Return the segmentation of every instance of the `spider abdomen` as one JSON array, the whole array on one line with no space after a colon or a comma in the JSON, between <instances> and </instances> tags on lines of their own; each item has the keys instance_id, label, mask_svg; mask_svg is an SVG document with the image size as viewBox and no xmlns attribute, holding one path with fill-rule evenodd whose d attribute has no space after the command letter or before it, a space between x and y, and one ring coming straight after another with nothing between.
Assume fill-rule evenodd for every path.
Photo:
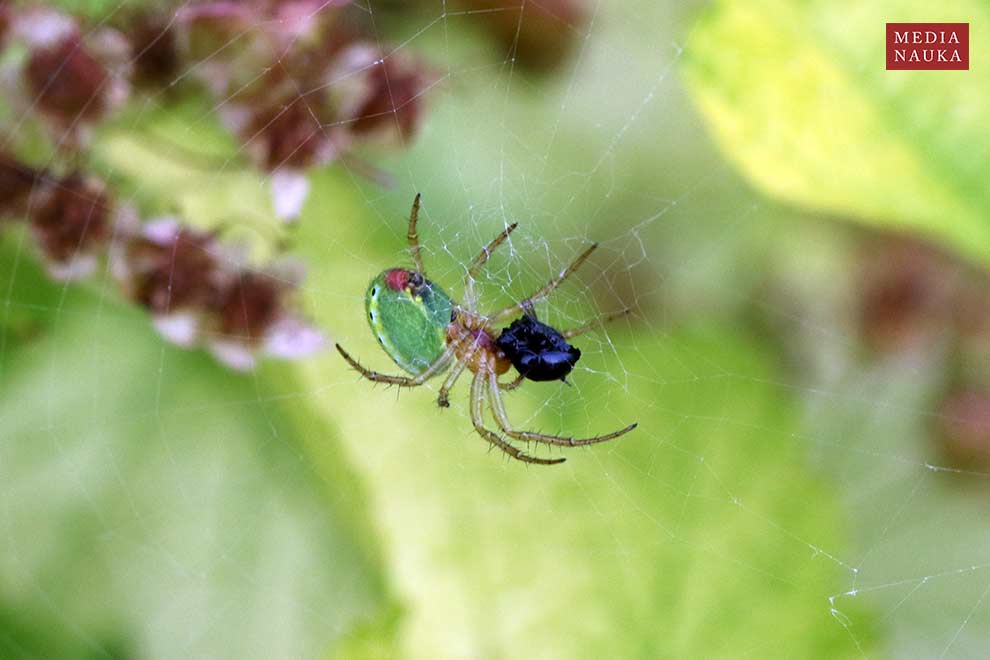
<instances>
[{"instance_id":1,"label":"spider abdomen","mask_svg":"<svg viewBox=\"0 0 990 660\"><path fill-rule=\"evenodd\" d=\"M366 296L366 310L369 324L380 344L397 365L408 372L418 376L444 352L446 345L446 330L452 316L452 301L440 287L416 272L402 269L389 269L379 274L370 284Z\"/></svg>"}]
</instances>

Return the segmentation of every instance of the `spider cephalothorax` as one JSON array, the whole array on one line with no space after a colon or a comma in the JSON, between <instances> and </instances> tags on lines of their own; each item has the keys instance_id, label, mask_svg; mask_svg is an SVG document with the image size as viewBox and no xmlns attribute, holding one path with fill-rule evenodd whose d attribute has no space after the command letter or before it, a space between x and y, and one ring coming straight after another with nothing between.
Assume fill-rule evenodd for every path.
<instances>
[{"instance_id":1,"label":"spider cephalothorax","mask_svg":"<svg viewBox=\"0 0 990 660\"><path fill-rule=\"evenodd\" d=\"M531 296L495 313L479 314L473 284L492 251L508 239L516 224L510 225L484 248L468 267L464 304L456 304L440 287L426 278L416 229L420 198L417 194L410 215L407 237L416 269L388 268L372 280L366 295L367 319L380 344L396 364L413 376L392 376L365 369L338 344L336 348L349 364L369 380L405 387L415 387L447 371L438 396L438 406L448 407L450 390L466 369L473 374L471 389L471 415L474 428L485 440L516 459L529 463L552 464L563 462L565 458L545 459L528 455L485 426L484 413L486 402L503 435L514 439L575 447L614 439L636 428L636 423L609 434L580 439L517 430L510 424L500 392L518 388L525 378L536 381L562 380L571 372L581 353L566 340L595 328L598 322L561 332L535 319L533 303L547 297L588 258L598 245L590 245L568 267ZM514 366L520 375L507 383L498 379ZM520 313L524 315L499 332L498 324ZM628 313L626 309L601 321Z\"/></svg>"}]
</instances>

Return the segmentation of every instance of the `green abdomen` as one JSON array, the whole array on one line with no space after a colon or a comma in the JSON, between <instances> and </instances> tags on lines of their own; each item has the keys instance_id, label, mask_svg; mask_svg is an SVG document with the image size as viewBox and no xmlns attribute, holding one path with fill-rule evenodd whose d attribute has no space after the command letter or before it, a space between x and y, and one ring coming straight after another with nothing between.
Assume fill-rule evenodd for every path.
<instances>
[{"instance_id":1,"label":"green abdomen","mask_svg":"<svg viewBox=\"0 0 990 660\"><path fill-rule=\"evenodd\" d=\"M452 307L452 301L441 288L428 280L421 280L423 284L396 290L388 285L388 275L396 269L391 269L380 274L371 282L366 295L366 309L370 326L379 342L396 364L406 371L415 375L421 373L443 353L446 343L446 329L450 322Z\"/></svg>"}]
</instances>

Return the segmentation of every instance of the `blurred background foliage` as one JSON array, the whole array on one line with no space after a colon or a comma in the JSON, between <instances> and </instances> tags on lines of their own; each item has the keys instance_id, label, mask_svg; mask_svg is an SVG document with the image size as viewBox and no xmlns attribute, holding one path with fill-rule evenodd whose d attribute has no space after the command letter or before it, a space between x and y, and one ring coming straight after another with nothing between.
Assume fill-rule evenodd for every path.
<instances>
[{"instance_id":1,"label":"blurred background foliage","mask_svg":"<svg viewBox=\"0 0 990 660\"><path fill-rule=\"evenodd\" d=\"M768 2L724 3L701 19L691 32L683 68L696 100L724 151L760 189L780 199L867 223L915 231L985 263L990 259L990 198L983 182L984 166L990 154L990 140L982 129L984 90L990 85L990 72L976 65L970 71L928 75L913 71L888 71L874 64L885 59L885 41L875 35L884 22L935 22L929 3L892 1L868 7L856 2ZM937 7L944 20L970 23L970 57L981 62L990 52L986 3L954 0Z\"/></svg>"},{"instance_id":2,"label":"blurred background foliage","mask_svg":"<svg viewBox=\"0 0 990 660\"><path fill-rule=\"evenodd\" d=\"M149 135L223 159L235 154L208 99L196 97L122 117L98 135L92 161L148 213L173 210L200 227L223 227L263 259L283 245L309 268L299 296L308 317L372 368L394 371L364 323L363 296L368 280L385 267L406 264L405 219L415 191L425 195L421 229L430 276L457 297L466 262L509 221L521 222L510 249L494 258L482 291L493 307L526 294L591 239L603 244L592 265L539 312L553 321L572 322L631 304L634 315L577 343L585 354L570 386L529 383L509 400L519 425L586 435L638 420L641 429L615 443L570 453L563 467L540 469L505 463L472 433L463 384L445 412L435 408L432 391L395 392L360 381L332 351L297 363L265 362L251 374L231 374L202 353L166 346L143 314L121 301L106 272L73 285L51 284L25 248L25 233L6 230L0 250L0 474L4 552L0 558L0 655L7 657L193 657L478 658L976 656L990 634L985 555L989 423L965 405L958 416L944 407L984 391L988 337L958 313L986 303L987 220L983 185L986 72L884 72L884 21L969 20L974 63L986 49L986 9L974 2L925 3L895 2L644 2L593 5L556 72L511 63L498 39L485 39L484 14L442 13L435 3L372 3L380 38L421 52L441 69L420 137L405 151L361 154L396 179L387 189L338 164L311 173L311 193L295 227L272 221L263 176L232 166L208 173L170 156Z\"/></svg>"}]
</instances>

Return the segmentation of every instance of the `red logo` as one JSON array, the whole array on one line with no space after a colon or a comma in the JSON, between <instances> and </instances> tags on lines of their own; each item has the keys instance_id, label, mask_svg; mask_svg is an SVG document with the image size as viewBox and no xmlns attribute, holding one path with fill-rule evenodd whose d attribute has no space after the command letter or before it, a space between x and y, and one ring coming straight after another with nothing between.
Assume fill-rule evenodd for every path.
<instances>
[{"instance_id":1,"label":"red logo","mask_svg":"<svg viewBox=\"0 0 990 660\"><path fill-rule=\"evenodd\" d=\"M969 23L886 23L886 70L969 70Z\"/></svg>"}]
</instances>

